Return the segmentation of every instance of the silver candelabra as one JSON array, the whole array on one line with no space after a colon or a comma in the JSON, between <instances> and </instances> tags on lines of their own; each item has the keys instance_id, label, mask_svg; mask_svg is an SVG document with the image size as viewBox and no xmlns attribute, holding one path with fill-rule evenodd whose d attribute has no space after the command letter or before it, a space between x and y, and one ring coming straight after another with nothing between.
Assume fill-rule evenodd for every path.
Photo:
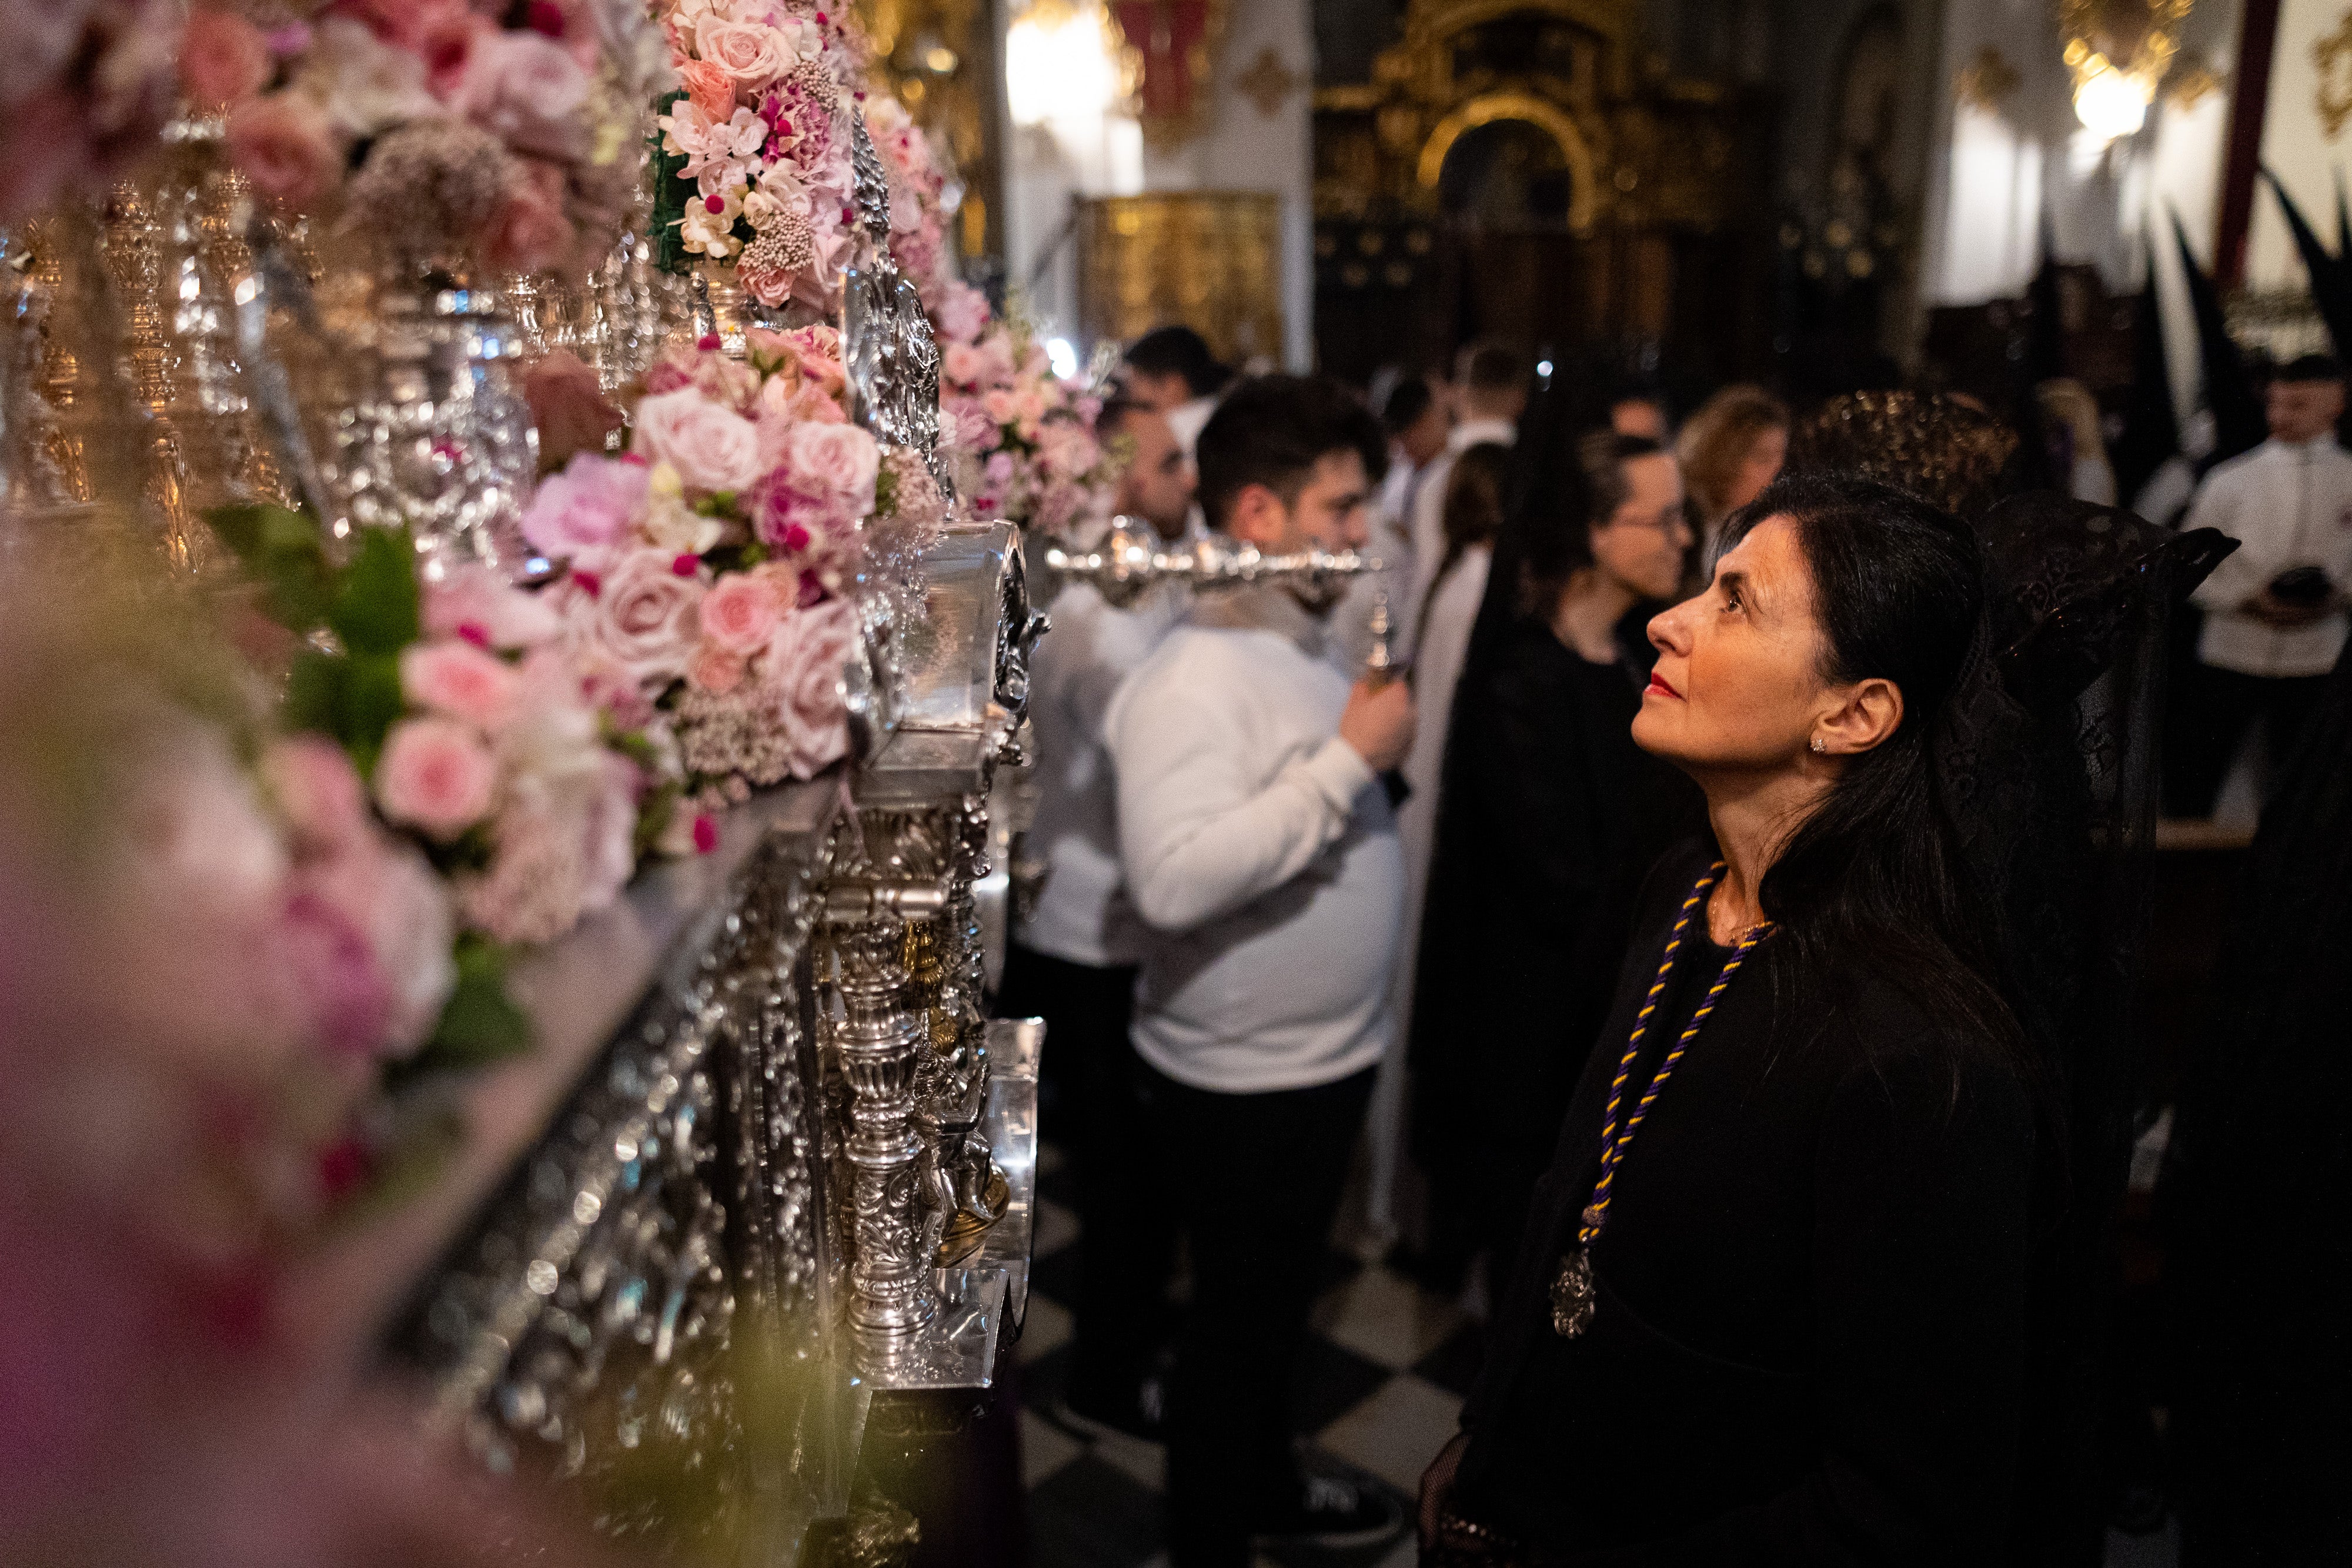
<instances>
[{"instance_id":1,"label":"silver candelabra","mask_svg":"<svg viewBox=\"0 0 2352 1568\"><path fill-rule=\"evenodd\" d=\"M1041 601L1048 601L1060 586L1074 582L1090 582L1113 606L1129 606L1159 583L1179 581L1201 591L1276 582L1325 591L1339 580L1381 570L1382 562L1354 550L1333 552L1315 549L1273 556L1222 536L1209 535L1178 545L1167 545L1145 525L1123 517L1115 519L1110 532L1091 550L1076 550L1049 544L1042 553L1048 590Z\"/></svg>"}]
</instances>

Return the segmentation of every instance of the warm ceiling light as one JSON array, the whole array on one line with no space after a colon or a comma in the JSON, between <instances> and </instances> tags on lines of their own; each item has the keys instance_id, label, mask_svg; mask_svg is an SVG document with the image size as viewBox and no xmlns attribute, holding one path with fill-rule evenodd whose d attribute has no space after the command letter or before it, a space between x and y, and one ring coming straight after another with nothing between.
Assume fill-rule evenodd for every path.
<instances>
[{"instance_id":1,"label":"warm ceiling light","mask_svg":"<svg viewBox=\"0 0 2352 1568\"><path fill-rule=\"evenodd\" d=\"M2105 142L2137 134L2144 125L2153 85L2110 67L2084 76L2074 91L2074 103L2078 119L2087 130Z\"/></svg>"},{"instance_id":2,"label":"warm ceiling light","mask_svg":"<svg viewBox=\"0 0 2352 1568\"><path fill-rule=\"evenodd\" d=\"M1032 126L1053 120L1076 121L1100 118L1121 99L1121 78L1116 44L1101 5L1063 0L1035 0L1006 33L1005 68L1010 111L1016 125Z\"/></svg>"}]
</instances>

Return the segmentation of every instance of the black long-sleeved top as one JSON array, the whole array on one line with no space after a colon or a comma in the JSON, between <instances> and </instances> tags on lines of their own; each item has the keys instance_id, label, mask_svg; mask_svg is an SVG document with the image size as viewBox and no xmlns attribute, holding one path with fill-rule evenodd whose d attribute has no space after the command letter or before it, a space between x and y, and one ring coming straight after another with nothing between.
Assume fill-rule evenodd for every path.
<instances>
[{"instance_id":1,"label":"black long-sleeved top","mask_svg":"<svg viewBox=\"0 0 2352 1568\"><path fill-rule=\"evenodd\" d=\"M1594 1184L1608 1088L1679 905L1712 855L1695 844L1668 854L1645 886L1617 998L1564 1124L1558 1159L1538 1186L1514 1281L1463 1424L1471 1436L1454 1493L1461 1511L1518 1536L1548 1562L1636 1565L1989 1563L2001 1553L2023 1395L2033 1161L2032 1103L2014 1068L1993 1049L1928 1019L1884 976L1831 976L1839 1015L1815 1027L1790 1023L1790 986L1766 938L1736 977L1643 1122L1618 1172L1607 1229L1591 1252L1601 1293L1592 1327L1573 1342L1552 1332L1548 1292ZM1704 915L1695 919L1632 1082L1644 1084L1728 955L1707 940Z\"/></svg>"},{"instance_id":2,"label":"black long-sleeved top","mask_svg":"<svg viewBox=\"0 0 2352 1568\"><path fill-rule=\"evenodd\" d=\"M1440 813L1422 929L1410 1048L1414 1072L1414 1152L1438 1187L1437 1226L1468 1218L1482 1233L1463 1239L1465 1252L1492 1242L1504 1267L1517 1236L1527 1188L1543 1168L1614 988L1641 881L1660 853L1704 824L1704 802L1686 777L1635 747L1629 733L1655 652L1637 637L1624 638L1620 658L1597 664L1570 650L1540 619L1523 618L1475 650L1458 688L1448 737Z\"/></svg>"}]
</instances>

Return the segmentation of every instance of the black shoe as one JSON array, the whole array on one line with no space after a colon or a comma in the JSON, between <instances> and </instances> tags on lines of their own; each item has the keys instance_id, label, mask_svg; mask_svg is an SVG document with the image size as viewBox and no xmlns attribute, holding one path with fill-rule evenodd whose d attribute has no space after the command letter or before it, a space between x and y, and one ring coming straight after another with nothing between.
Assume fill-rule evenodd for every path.
<instances>
[{"instance_id":1,"label":"black shoe","mask_svg":"<svg viewBox=\"0 0 2352 1568\"><path fill-rule=\"evenodd\" d=\"M1071 1391L1054 1401L1053 1413L1059 1423L1090 1437L1100 1437L1112 1434L1159 1446L1165 1443L1164 1388L1158 1375L1147 1376L1127 1397L1100 1398L1087 1391Z\"/></svg>"},{"instance_id":2,"label":"black shoe","mask_svg":"<svg viewBox=\"0 0 2352 1568\"><path fill-rule=\"evenodd\" d=\"M1252 1531L1255 1542L1305 1544L1338 1549L1371 1545L1398 1536L1406 1524L1403 1510L1388 1491L1371 1480L1324 1475L1303 1476L1297 1496L1259 1516Z\"/></svg>"}]
</instances>

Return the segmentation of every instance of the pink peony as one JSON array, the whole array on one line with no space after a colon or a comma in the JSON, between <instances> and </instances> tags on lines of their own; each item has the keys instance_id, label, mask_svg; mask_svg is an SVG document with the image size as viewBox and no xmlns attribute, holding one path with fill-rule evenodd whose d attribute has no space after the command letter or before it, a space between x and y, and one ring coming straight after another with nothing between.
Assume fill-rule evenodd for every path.
<instances>
[{"instance_id":1,"label":"pink peony","mask_svg":"<svg viewBox=\"0 0 2352 1568\"><path fill-rule=\"evenodd\" d=\"M959 281L950 281L942 292L937 307L937 319L941 334L955 343L964 343L978 338L986 328L990 319L990 308L986 296L980 290Z\"/></svg>"},{"instance_id":2,"label":"pink peony","mask_svg":"<svg viewBox=\"0 0 2352 1568\"><path fill-rule=\"evenodd\" d=\"M334 186L341 172L341 152L327 115L306 92L283 92L244 100L231 109L226 126L226 143L233 161L263 193L299 209L314 205Z\"/></svg>"},{"instance_id":3,"label":"pink peony","mask_svg":"<svg viewBox=\"0 0 2352 1568\"><path fill-rule=\"evenodd\" d=\"M835 601L786 615L764 654L763 691L772 698L788 750L788 765L794 777L809 779L848 753L848 736L845 687L846 665L856 649L859 632L856 611L845 601Z\"/></svg>"},{"instance_id":4,"label":"pink peony","mask_svg":"<svg viewBox=\"0 0 2352 1568\"><path fill-rule=\"evenodd\" d=\"M525 274L565 270L576 260L577 235L565 207L565 172L555 165L532 158L517 159L518 174L502 194L485 237L486 253L493 267Z\"/></svg>"},{"instance_id":5,"label":"pink peony","mask_svg":"<svg viewBox=\"0 0 2352 1568\"><path fill-rule=\"evenodd\" d=\"M552 640L562 630L561 619L545 597L514 588L499 574L479 566L458 566L439 582L425 585L423 624L428 637L459 638L481 647L503 651L531 647Z\"/></svg>"},{"instance_id":6,"label":"pink peony","mask_svg":"<svg viewBox=\"0 0 2352 1568\"><path fill-rule=\"evenodd\" d=\"M363 940L384 988L383 1015L371 1048L394 1057L408 1054L428 1036L456 983L454 912L446 887L417 851L373 830L344 853L308 862L297 869L296 884L302 894L335 911Z\"/></svg>"},{"instance_id":7,"label":"pink peony","mask_svg":"<svg viewBox=\"0 0 2352 1568\"><path fill-rule=\"evenodd\" d=\"M203 105L233 104L258 93L268 83L274 68L268 39L248 19L226 11L200 7L190 12L183 36L180 57L181 80L190 99Z\"/></svg>"},{"instance_id":8,"label":"pink peony","mask_svg":"<svg viewBox=\"0 0 2352 1568\"><path fill-rule=\"evenodd\" d=\"M608 435L625 427L625 415L605 396L597 371L567 349L553 350L532 365L524 376L524 392L540 434L542 464L556 467L570 462L576 455L603 453Z\"/></svg>"},{"instance_id":9,"label":"pink peony","mask_svg":"<svg viewBox=\"0 0 2352 1568\"><path fill-rule=\"evenodd\" d=\"M700 627L705 642L746 658L764 646L776 631L782 607L765 581L756 576L738 573L722 578L704 597L699 609Z\"/></svg>"},{"instance_id":10,"label":"pink peony","mask_svg":"<svg viewBox=\"0 0 2352 1568\"><path fill-rule=\"evenodd\" d=\"M520 526L525 540L551 559L568 560L593 570L622 543L647 504L649 469L645 464L619 461L584 453L575 455L564 470L542 482Z\"/></svg>"},{"instance_id":11,"label":"pink peony","mask_svg":"<svg viewBox=\"0 0 2352 1568\"><path fill-rule=\"evenodd\" d=\"M686 674L698 639L698 606L705 591L697 579L678 576L673 570L675 555L661 550L638 549L618 556L603 578L593 608L593 635L601 648L644 683L666 683Z\"/></svg>"},{"instance_id":12,"label":"pink peony","mask_svg":"<svg viewBox=\"0 0 2352 1568\"><path fill-rule=\"evenodd\" d=\"M690 488L712 492L740 492L762 474L759 435L751 422L705 398L699 391L683 390L646 398L638 404L633 449L653 462L668 461Z\"/></svg>"},{"instance_id":13,"label":"pink peony","mask_svg":"<svg viewBox=\"0 0 2352 1568\"><path fill-rule=\"evenodd\" d=\"M467 721L485 731L498 730L513 712L519 686L512 665L463 640L414 643L402 651L399 662L404 694L412 704Z\"/></svg>"},{"instance_id":14,"label":"pink peony","mask_svg":"<svg viewBox=\"0 0 2352 1568\"><path fill-rule=\"evenodd\" d=\"M272 742L259 762L262 779L286 819L297 856L333 856L367 841L373 831L363 783L341 747L321 736L305 733Z\"/></svg>"},{"instance_id":15,"label":"pink peony","mask_svg":"<svg viewBox=\"0 0 2352 1568\"><path fill-rule=\"evenodd\" d=\"M565 47L534 32L499 32L476 42L451 104L457 112L514 151L562 162L583 162L588 154L590 78Z\"/></svg>"},{"instance_id":16,"label":"pink peony","mask_svg":"<svg viewBox=\"0 0 2352 1568\"><path fill-rule=\"evenodd\" d=\"M495 796L497 768L488 749L467 726L450 719L428 716L404 720L393 727L377 765L374 780L377 801L391 821L416 828L439 840L453 840L488 814Z\"/></svg>"},{"instance_id":17,"label":"pink peony","mask_svg":"<svg viewBox=\"0 0 2352 1568\"><path fill-rule=\"evenodd\" d=\"M757 89L780 81L800 62L792 42L781 29L760 22L730 21L719 16L704 16L695 26L693 47L701 59L715 65L743 87Z\"/></svg>"},{"instance_id":18,"label":"pink peony","mask_svg":"<svg viewBox=\"0 0 2352 1568\"><path fill-rule=\"evenodd\" d=\"M309 1012L312 1035L334 1053L354 1057L369 1052L386 1033L392 1005L391 987L376 965L365 935L339 910L313 894L299 889L289 897L269 959Z\"/></svg>"}]
</instances>

